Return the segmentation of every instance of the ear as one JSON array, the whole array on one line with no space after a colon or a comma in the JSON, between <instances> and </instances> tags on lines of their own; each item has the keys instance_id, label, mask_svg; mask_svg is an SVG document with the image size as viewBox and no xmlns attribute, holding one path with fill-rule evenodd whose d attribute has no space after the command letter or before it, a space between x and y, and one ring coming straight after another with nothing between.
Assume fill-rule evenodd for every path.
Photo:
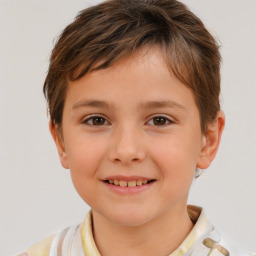
<instances>
[{"instance_id":1,"label":"ear","mask_svg":"<svg viewBox=\"0 0 256 256\"><path fill-rule=\"evenodd\" d=\"M208 124L208 128L206 132L203 136L202 139L202 143L200 155L197 163L197 167L201 169L205 169L208 168L215 157L220 143L221 138L225 123L225 116L223 112L219 111L215 120L212 122Z\"/></svg>"},{"instance_id":2,"label":"ear","mask_svg":"<svg viewBox=\"0 0 256 256\"><path fill-rule=\"evenodd\" d=\"M64 141L58 130L59 129L58 126L53 124L51 120L50 120L49 124L49 128L54 141L56 141L55 142L57 149L60 161L64 169L69 169L69 164L67 155L65 147Z\"/></svg>"}]
</instances>

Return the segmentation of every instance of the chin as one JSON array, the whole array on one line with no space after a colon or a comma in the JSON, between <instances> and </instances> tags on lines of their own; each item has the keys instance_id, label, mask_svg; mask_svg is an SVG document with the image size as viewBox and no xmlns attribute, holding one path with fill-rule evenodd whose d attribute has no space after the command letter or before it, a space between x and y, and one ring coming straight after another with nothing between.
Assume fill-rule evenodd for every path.
<instances>
[{"instance_id":1,"label":"chin","mask_svg":"<svg viewBox=\"0 0 256 256\"><path fill-rule=\"evenodd\" d=\"M117 224L123 226L127 226L132 227L141 226L145 224L151 220L151 216L148 215L150 214L146 214L143 210L135 209L130 209L128 210L116 211L113 213L111 215L110 219Z\"/></svg>"}]
</instances>

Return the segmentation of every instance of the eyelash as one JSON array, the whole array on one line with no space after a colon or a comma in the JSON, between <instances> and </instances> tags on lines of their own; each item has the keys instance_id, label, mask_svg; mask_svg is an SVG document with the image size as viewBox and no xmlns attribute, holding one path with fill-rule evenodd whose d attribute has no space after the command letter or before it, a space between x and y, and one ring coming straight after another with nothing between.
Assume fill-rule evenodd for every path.
<instances>
[{"instance_id":1,"label":"eyelash","mask_svg":"<svg viewBox=\"0 0 256 256\"><path fill-rule=\"evenodd\" d=\"M150 121L154 122L154 119L160 118L165 121L165 124L157 125L154 124L154 123L150 125L154 126L158 126L163 127L171 124L175 122L174 121L167 117L162 115L155 115L157 116L153 116L147 123L151 122ZM167 125L166 123L167 121Z\"/></svg>"},{"instance_id":2,"label":"eyelash","mask_svg":"<svg viewBox=\"0 0 256 256\"><path fill-rule=\"evenodd\" d=\"M100 115L94 115L90 116L81 122L84 124L86 124L90 126L101 126L105 125L105 121L106 122L109 123L106 125L109 125L110 124L105 117L104 117ZM164 120L165 124L155 125L154 123L149 125L156 126L158 126L163 127L171 124L175 122L169 118L166 117L162 115L156 115L158 116L153 116L147 123L151 122L150 121L154 122L154 118L156 120L158 118L162 118L160 119ZM101 119L104 121L104 123L99 125L95 124L93 124L93 120L98 119L96 118ZM91 124L90 122L91 120ZM166 123L167 121L167 125Z\"/></svg>"},{"instance_id":3,"label":"eyelash","mask_svg":"<svg viewBox=\"0 0 256 256\"><path fill-rule=\"evenodd\" d=\"M99 118L99 119L103 119L103 120L108 122L108 124L110 123L106 120L107 119L100 115L92 115L90 116L81 122L84 124L86 124L92 126L101 126L104 124L100 125L96 125L92 123L89 123L89 121L92 121L93 123L93 120Z\"/></svg>"}]
</instances>

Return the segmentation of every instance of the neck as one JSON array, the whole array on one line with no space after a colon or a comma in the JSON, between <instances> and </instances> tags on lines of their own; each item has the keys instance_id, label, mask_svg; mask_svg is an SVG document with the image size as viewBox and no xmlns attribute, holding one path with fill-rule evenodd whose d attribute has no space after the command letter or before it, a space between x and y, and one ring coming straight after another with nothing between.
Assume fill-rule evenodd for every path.
<instances>
[{"instance_id":1,"label":"neck","mask_svg":"<svg viewBox=\"0 0 256 256\"><path fill-rule=\"evenodd\" d=\"M189 233L193 227L193 224L188 215L186 208L182 211L179 210L166 213L145 224L138 226L123 226L108 219L96 212L92 210L93 218L93 232L96 245L102 256L133 255L139 256L142 255L168 255L177 249Z\"/></svg>"}]
</instances>

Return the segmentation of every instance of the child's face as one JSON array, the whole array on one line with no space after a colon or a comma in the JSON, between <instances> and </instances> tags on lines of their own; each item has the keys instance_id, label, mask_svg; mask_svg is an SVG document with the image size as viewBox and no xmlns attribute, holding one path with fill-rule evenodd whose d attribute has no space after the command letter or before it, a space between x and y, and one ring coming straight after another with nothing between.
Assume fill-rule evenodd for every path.
<instances>
[{"instance_id":1,"label":"child's face","mask_svg":"<svg viewBox=\"0 0 256 256\"><path fill-rule=\"evenodd\" d=\"M110 68L90 73L78 81L70 82L67 93L63 114L63 146L57 142L63 167L70 168L73 182L76 189L82 198L99 214L117 223L125 225L140 225L161 216L185 211L190 186L194 177L196 166L203 162L202 152L205 145L205 138L201 132L199 112L191 90L170 74L164 63L161 53L157 48L147 53L138 53L132 57L124 59ZM124 185L129 181L130 187L123 187L108 183L109 180L116 180ZM143 180L149 181L147 185L140 185ZM133 187L136 181L138 186Z\"/></svg>"}]
</instances>

